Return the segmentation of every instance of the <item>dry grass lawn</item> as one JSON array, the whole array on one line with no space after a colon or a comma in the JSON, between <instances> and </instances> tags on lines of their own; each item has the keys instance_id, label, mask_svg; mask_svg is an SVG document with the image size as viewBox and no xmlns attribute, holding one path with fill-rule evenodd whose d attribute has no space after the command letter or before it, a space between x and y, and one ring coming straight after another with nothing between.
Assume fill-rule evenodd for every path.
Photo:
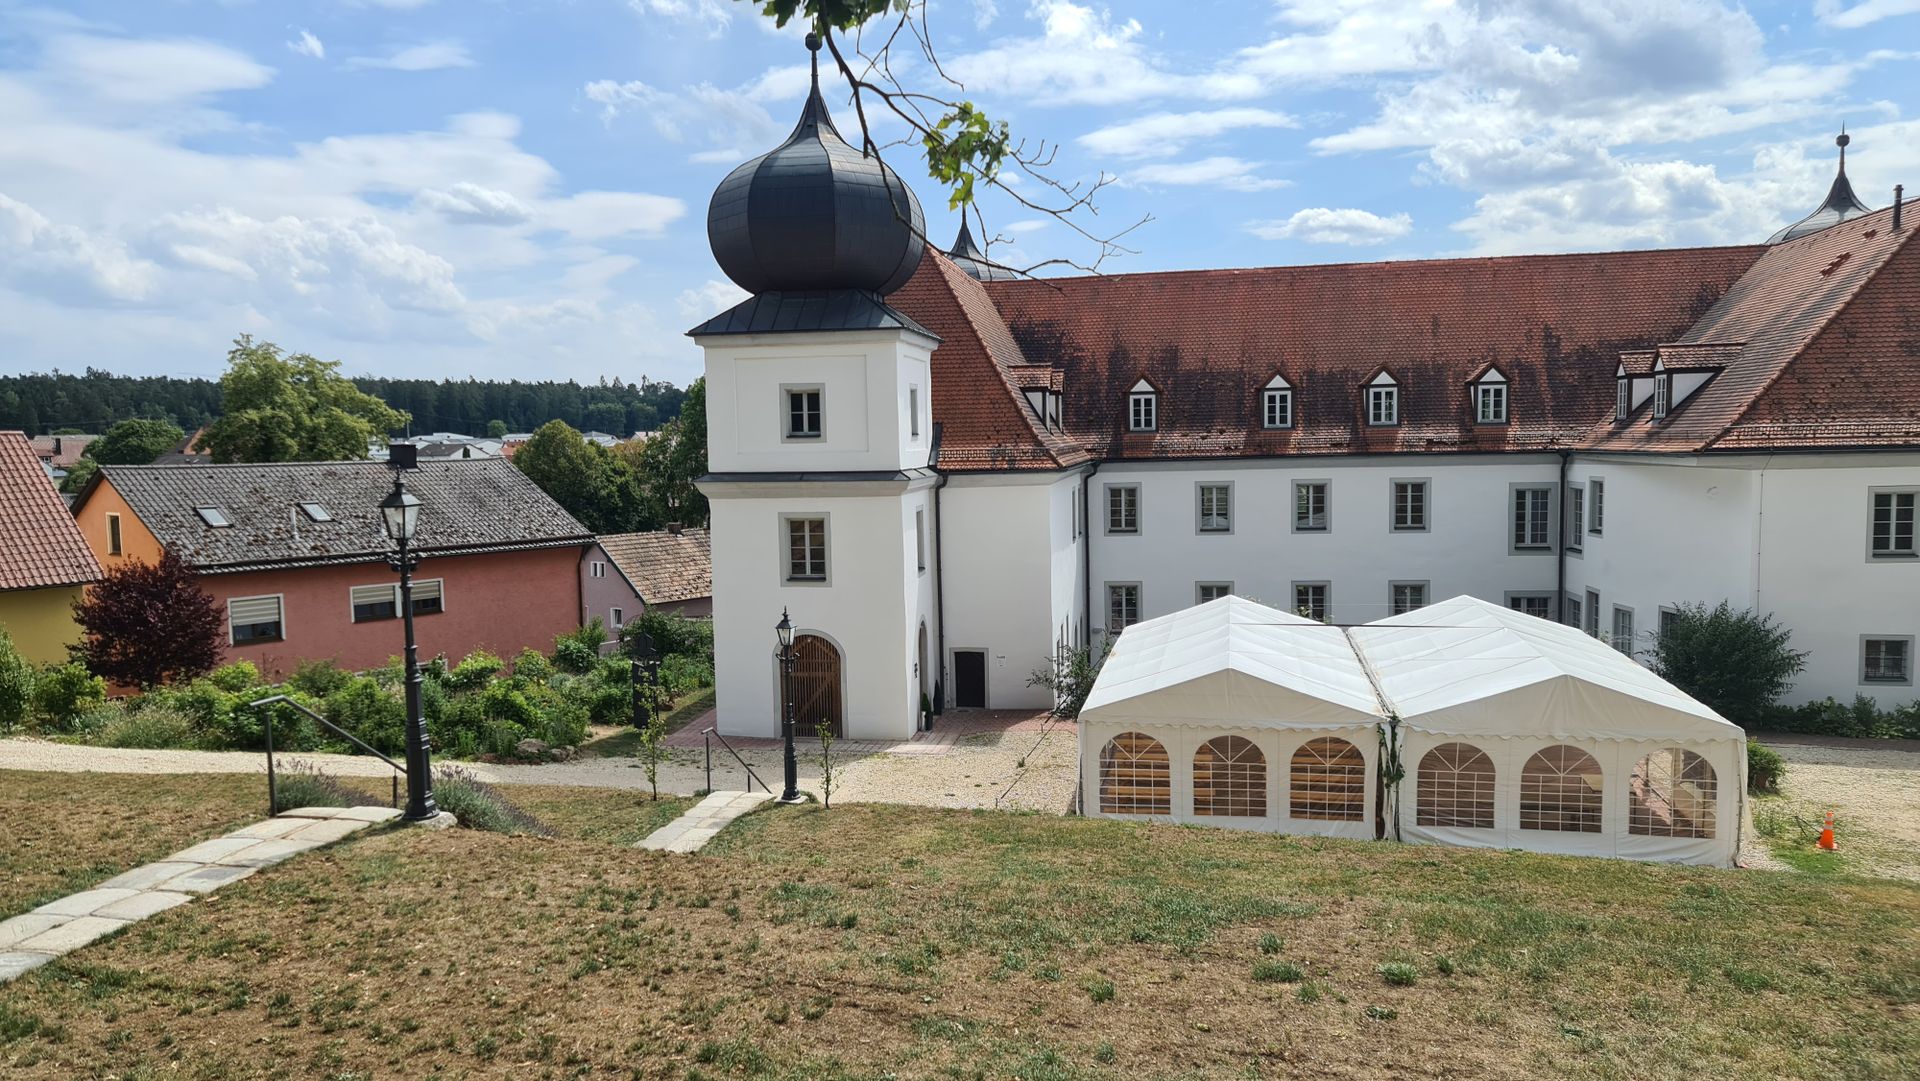
<instances>
[{"instance_id":1,"label":"dry grass lawn","mask_svg":"<svg viewBox=\"0 0 1920 1081\"><path fill-rule=\"evenodd\" d=\"M630 791L507 790L567 838L381 830L299 858L38 970L0 994L0 1070L21 1078L658 1078L662 1079L915 1077L1059 1079L1114 1077L1868 1078L1913 1076L1920 1061L1920 888L1876 879L1658 867L1622 862L1310 840L1037 816L879 806L766 810L739 821L701 857L659 856L619 844L651 812ZM113 802L137 807L159 778L121 778Z\"/></svg>"}]
</instances>

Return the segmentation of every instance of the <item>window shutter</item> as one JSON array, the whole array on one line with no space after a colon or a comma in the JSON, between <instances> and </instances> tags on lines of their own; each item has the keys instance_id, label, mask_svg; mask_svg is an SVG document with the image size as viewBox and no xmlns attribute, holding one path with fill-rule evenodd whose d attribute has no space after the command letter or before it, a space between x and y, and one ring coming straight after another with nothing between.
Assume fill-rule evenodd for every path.
<instances>
[{"instance_id":1,"label":"window shutter","mask_svg":"<svg viewBox=\"0 0 1920 1081\"><path fill-rule=\"evenodd\" d=\"M351 588L351 605L356 606L389 603L396 603L395 585L379 585L357 586Z\"/></svg>"},{"instance_id":2,"label":"window shutter","mask_svg":"<svg viewBox=\"0 0 1920 1081\"><path fill-rule=\"evenodd\" d=\"M422 601L443 599L443 579L438 579L415 581L412 587L412 595L416 604Z\"/></svg>"},{"instance_id":3,"label":"window shutter","mask_svg":"<svg viewBox=\"0 0 1920 1081\"><path fill-rule=\"evenodd\" d=\"M276 596L266 597L234 598L229 601L230 619L232 623L239 625L274 623L281 622L281 599Z\"/></svg>"}]
</instances>

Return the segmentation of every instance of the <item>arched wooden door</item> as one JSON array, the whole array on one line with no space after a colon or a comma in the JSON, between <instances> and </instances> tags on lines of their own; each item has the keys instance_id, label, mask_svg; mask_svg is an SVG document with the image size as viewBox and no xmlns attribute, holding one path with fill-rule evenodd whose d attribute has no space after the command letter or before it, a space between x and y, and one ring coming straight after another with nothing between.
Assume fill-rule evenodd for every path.
<instances>
[{"instance_id":1,"label":"arched wooden door","mask_svg":"<svg viewBox=\"0 0 1920 1081\"><path fill-rule=\"evenodd\" d=\"M812 635L799 635L794 638L793 698L796 735L814 736L823 722L836 737L843 734L842 713L841 659L838 650L824 638Z\"/></svg>"}]
</instances>

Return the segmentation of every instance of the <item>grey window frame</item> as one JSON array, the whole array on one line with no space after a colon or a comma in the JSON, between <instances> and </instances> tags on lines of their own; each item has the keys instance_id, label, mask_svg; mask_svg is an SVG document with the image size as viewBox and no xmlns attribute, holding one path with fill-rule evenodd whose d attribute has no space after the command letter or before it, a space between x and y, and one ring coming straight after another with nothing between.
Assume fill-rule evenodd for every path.
<instances>
[{"instance_id":1,"label":"grey window frame","mask_svg":"<svg viewBox=\"0 0 1920 1081\"><path fill-rule=\"evenodd\" d=\"M1631 380L1626 377L1616 377L1615 421L1624 421L1631 412Z\"/></svg>"},{"instance_id":2,"label":"grey window frame","mask_svg":"<svg viewBox=\"0 0 1920 1081\"><path fill-rule=\"evenodd\" d=\"M916 562L918 574L924 575L928 568L926 554L927 550L925 525L926 517L925 507L915 507L915 524Z\"/></svg>"},{"instance_id":3,"label":"grey window frame","mask_svg":"<svg viewBox=\"0 0 1920 1081\"><path fill-rule=\"evenodd\" d=\"M917 443L920 438L921 434L920 400L919 385L910 383L908 390L908 403L910 440Z\"/></svg>"},{"instance_id":4,"label":"grey window frame","mask_svg":"<svg viewBox=\"0 0 1920 1081\"><path fill-rule=\"evenodd\" d=\"M1291 504L1289 513L1290 531L1294 533L1331 534L1331 479L1295 479L1291 487ZM1299 509L1299 502L1302 489L1314 485L1321 486L1321 525L1317 527L1302 525Z\"/></svg>"},{"instance_id":5,"label":"grey window frame","mask_svg":"<svg viewBox=\"0 0 1920 1081\"><path fill-rule=\"evenodd\" d=\"M1566 507L1564 511L1565 533L1562 542L1568 554L1578 555L1583 552L1586 518L1586 490L1584 485L1568 483L1565 488Z\"/></svg>"},{"instance_id":6,"label":"grey window frame","mask_svg":"<svg viewBox=\"0 0 1920 1081\"><path fill-rule=\"evenodd\" d=\"M1431 604L1431 586L1429 580L1390 580L1389 585L1389 596L1388 601L1389 615L1396 615L1417 610ZM1411 608L1399 609L1397 591L1407 587L1418 587L1420 591L1421 603Z\"/></svg>"},{"instance_id":7,"label":"grey window frame","mask_svg":"<svg viewBox=\"0 0 1920 1081\"><path fill-rule=\"evenodd\" d=\"M1127 403L1128 413L1128 431L1133 432L1150 432L1157 431L1157 391L1129 391ZM1145 405L1145 425L1140 424L1142 410L1137 407L1142 401Z\"/></svg>"},{"instance_id":8,"label":"grey window frame","mask_svg":"<svg viewBox=\"0 0 1920 1081\"><path fill-rule=\"evenodd\" d=\"M1656 642L1658 635L1663 635L1667 630L1668 617L1678 618L1681 613L1679 608L1665 604L1658 606L1656 617Z\"/></svg>"},{"instance_id":9,"label":"grey window frame","mask_svg":"<svg viewBox=\"0 0 1920 1081\"><path fill-rule=\"evenodd\" d=\"M1585 591L1585 621L1581 628L1582 632L1592 637L1598 638L1600 633L1600 616L1602 601L1600 591L1589 589Z\"/></svg>"},{"instance_id":10,"label":"grey window frame","mask_svg":"<svg viewBox=\"0 0 1920 1081\"><path fill-rule=\"evenodd\" d=\"M1552 591L1534 590L1518 590L1504 592L1504 604L1510 610L1516 611L1551 622L1557 621L1558 615L1555 595ZM1546 614L1540 616L1515 606L1515 600L1541 600L1546 602Z\"/></svg>"},{"instance_id":11,"label":"grey window frame","mask_svg":"<svg viewBox=\"0 0 1920 1081\"><path fill-rule=\"evenodd\" d=\"M1233 594L1234 583L1230 581L1195 581L1195 604L1208 603L1210 599L1220 599L1216 598L1208 598L1203 595L1207 589L1217 589L1221 591L1221 596L1229 596Z\"/></svg>"},{"instance_id":12,"label":"grey window frame","mask_svg":"<svg viewBox=\"0 0 1920 1081\"><path fill-rule=\"evenodd\" d=\"M1510 385L1507 381L1483 380L1475 384L1475 424L1494 426L1508 424L1510 414ZM1487 404L1498 391L1498 416L1488 417Z\"/></svg>"},{"instance_id":13,"label":"grey window frame","mask_svg":"<svg viewBox=\"0 0 1920 1081\"><path fill-rule=\"evenodd\" d=\"M1605 483L1604 478L1597 476L1589 476L1587 483L1589 494L1587 513L1588 518L1587 531L1590 536L1603 536L1603 530Z\"/></svg>"},{"instance_id":14,"label":"grey window frame","mask_svg":"<svg viewBox=\"0 0 1920 1081\"><path fill-rule=\"evenodd\" d=\"M824 385L820 383L782 383L779 388L782 413L782 441L810 443L824 440ZM810 432L795 432L793 425L794 417L793 396L811 393L817 397L812 411L817 430Z\"/></svg>"},{"instance_id":15,"label":"grey window frame","mask_svg":"<svg viewBox=\"0 0 1920 1081\"><path fill-rule=\"evenodd\" d=\"M1860 638L1860 666L1858 676L1859 686L1886 687L1912 686L1914 682L1915 651L1915 636L1891 634L1862 634ZM1900 679L1870 679L1868 675L1867 650L1869 643L1901 642L1904 646L1904 677Z\"/></svg>"},{"instance_id":16,"label":"grey window frame","mask_svg":"<svg viewBox=\"0 0 1920 1081\"><path fill-rule=\"evenodd\" d=\"M1611 618L1609 628L1609 640L1615 649L1629 656L1633 654L1633 640L1637 632L1637 626L1634 609L1628 606L1616 604L1611 607ZM1623 613L1626 617L1628 628L1627 640L1624 648L1621 644L1620 622Z\"/></svg>"},{"instance_id":17,"label":"grey window frame","mask_svg":"<svg viewBox=\"0 0 1920 1081\"><path fill-rule=\"evenodd\" d=\"M1656 421L1664 420L1671 410L1671 379L1669 373L1663 371L1654 373L1654 379L1652 419Z\"/></svg>"},{"instance_id":18,"label":"grey window frame","mask_svg":"<svg viewBox=\"0 0 1920 1081\"><path fill-rule=\"evenodd\" d=\"M1231 535L1234 531L1234 481L1202 481L1195 483L1195 532L1200 535ZM1225 489L1226 506L1225 527L1207 528L1204 510L1207 489Z\"/></svg>"},{"instance_id":19,"label":"grey window frame","mask_svg":"<svg viewBox=\"0 0 1920 1081\"><path fill-rule=\"evenodd\" d=\"M1104 531L1107 535L1130 536L1137 536L1142 534L1141 505L1141 485L1136 482L1107 484L1103 487L1106 493L1104 521L1105 525ZM1132 510L1132 528L1115 529L1113 523L1114 493L1119 490L1129 490L1133 493Z\"/></svg>"},{"instance_id":20,"label":"grey window frame","mask_svg":"<svg viewBox=\"0 0 1920 1081\"><path fill-rule=\"evenodd\" d=\"M1577 630L1581 630L1584 616L1584 604L1580 596L1569 592L1561 598L1560 621L1563 625L1571 627Z\"/></svg>"},{"instance_id":21,"label":"grey window frame","mask_svg":"<svg viewBox=\"0 0 1920 1081\"><path fill-rule=\"evenodd\" d=\"M1319 617L1307 616L1330 624L1332 615L1331 604L1331 582L1327 580L1297 580L1290 583L1291 598L1293 603L1289 610L1298 616L1304 606L1300 604L1300 590L1304 588L1317 588L1321 590L1321 603L1322 613Z\"/></svg>"},{"instance_id":22,"label":"grey window frame","mask_svg":"<svg viewBox=\"0 0 1920 1081\"><path fill-rule=\"evenodd\" d=\"M287 641L288 633L285 593L275 593L232 597L226 599L226 618L230 647L240 647L264 643ZM278 619L273 623L279 630L274 637L251 637L243 641L236 636L236 624L233 618L233 604L238 601L254 601L270 599L275 600ZM256 622L243 625L251 627L262 626L267 624Z\"/></svg>"},{"instance_id":23,"label":"grey window frame","mask_svg":"<svg viewBox=\"0 0 1920 1081\"><path fill-rule=\"evenodd\" d=\"M1900 562L1920 559L1920 488L1903 486L1869 487L1868 514L1866 533L1866 554L1869 562L1880 563ZM1904 550L1892 548L1884 552L1875 549L1876 534L1877 502L1883 495L1895 500L1891 506L1894 517L1890 524L1889 541L1897 538L1898 512L1898 496L1907 496L1913 504L1909 511L1910 519L1908 533L1911 546Z\"/></svg>"},{"instance_id":24,"label":"grey window frame","mask_svg":"<svg viewBox=\"0 0 1920 1081\"><path fill-rule=\"evenodd\" d=\"M1109 635L1116 635L1127 627L1142 621L1142 583L1135 581L1110 581L1104 583L1103 596L1105 603L1103 624ZM1133 621L1119 627L1114 626L1114 603L1116 589L1132 589L1132 597Z\"/></svg>"},{"instance_id":25,"label":"grey window frame","mask_svg":"<svg viewBox=\"0 0 1920 1081\"><path fill-rule=\"evenodd\" d=\"M784 512L778 515L779 529L778 533L780 578L782 585L792 587L819 587L832 585L832 537L831 515L826 512ZM793 575L791 523L798 521L816 521L821 522L821 562L824 573L818 577Z\"/></svg>"},{"instance_id":26,"label":"grey window frame","mask_svg":"<svg viewBox=\"0 0 1920 1081\"><path fill-rule=\"evenodd\" d=\"M1535 482L1514 482L1509 484L1509 496L1506 507L1506 531L1509 542L1509 554L1552 554L1556 548L1554 541L1556 526L1556 485L1551 483L1543 484ZM1522 492L1545 492L1544 506L1547 520L1540 534L1545 538L1541 544L1521 543L1518 538L1520 523L1518 517L1518 501Z\"/></svg>"},{"instance_id":27,"label":"grey window frame","mask_svg":"<svg viewBox=\"0 0 1920 1081\"><path fill-rule=\"evenodd\" d=\"M1400 422L1399 397L1399 385L1395 383L1368 384L1366 391L1367 424L1371 427L1389 427L1398 426ZM1376 395L1390 406L1390 419L1384 420L1377 419L1378 413Z\"/></svg>"},{"instance_id":28,"label":"grey window frame","mask_svg":"<svg viewBox=\"0 0 1920 1081\"><path fill-rule=\"evenodd\" d=\"M1291 429L1294 425L1294 405L1292 388L1287 388L1263 388L1261 400L1262 415L1262 427L1269 430ZM1285 422L1281 423L1274 423L1275 403L1284 403Z\"/></svg>"},{"instance_id":29,"label":"grey window frame","mask_svg":"<svg viewBox=\"0 0 1920 1081\"><path fill-rule=\"evenodd\" d=\"M1393 533L1420 533L1431 532L1431 479L1424 477L1397 477L1389 479L1389 531ZM1417 526L1402 526L1400 520L1399 490L1401 485L1419 485L1420 518Z\"/></svg>"}]
</instances>

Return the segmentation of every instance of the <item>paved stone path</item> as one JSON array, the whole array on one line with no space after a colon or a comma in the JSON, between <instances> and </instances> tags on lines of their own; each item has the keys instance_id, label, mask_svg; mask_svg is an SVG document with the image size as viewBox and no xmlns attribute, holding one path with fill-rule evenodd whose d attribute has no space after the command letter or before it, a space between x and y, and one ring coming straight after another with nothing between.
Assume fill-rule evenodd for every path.
<instances>
[{"instance_id":1,"label":"paved stone path","mask_svg":"<svg viewBox=\"0 0 1920 1081\"><path fill-rule=\"evenodd\" d=\"M0 923L0 983L6 982L101 937L283 861L303 851L336 841L373 824L399 816L399 810L373 807L335 808L299 808L201 843L150 864L135 868L90 889L49 903Z\"/></svg>"},{"instance_id":2,"label":"paved stone path","mask_svg":"<svg viewBox=\"0 0 1920 1081\"><path fill-rule=\"evenodd\" d=\"M752 810L772 797L766 792L719 791L709 795L684 814L639 842L639 847L654 850L688 853L696 852L730 822Z\"/></svg>"}]
</instances>

